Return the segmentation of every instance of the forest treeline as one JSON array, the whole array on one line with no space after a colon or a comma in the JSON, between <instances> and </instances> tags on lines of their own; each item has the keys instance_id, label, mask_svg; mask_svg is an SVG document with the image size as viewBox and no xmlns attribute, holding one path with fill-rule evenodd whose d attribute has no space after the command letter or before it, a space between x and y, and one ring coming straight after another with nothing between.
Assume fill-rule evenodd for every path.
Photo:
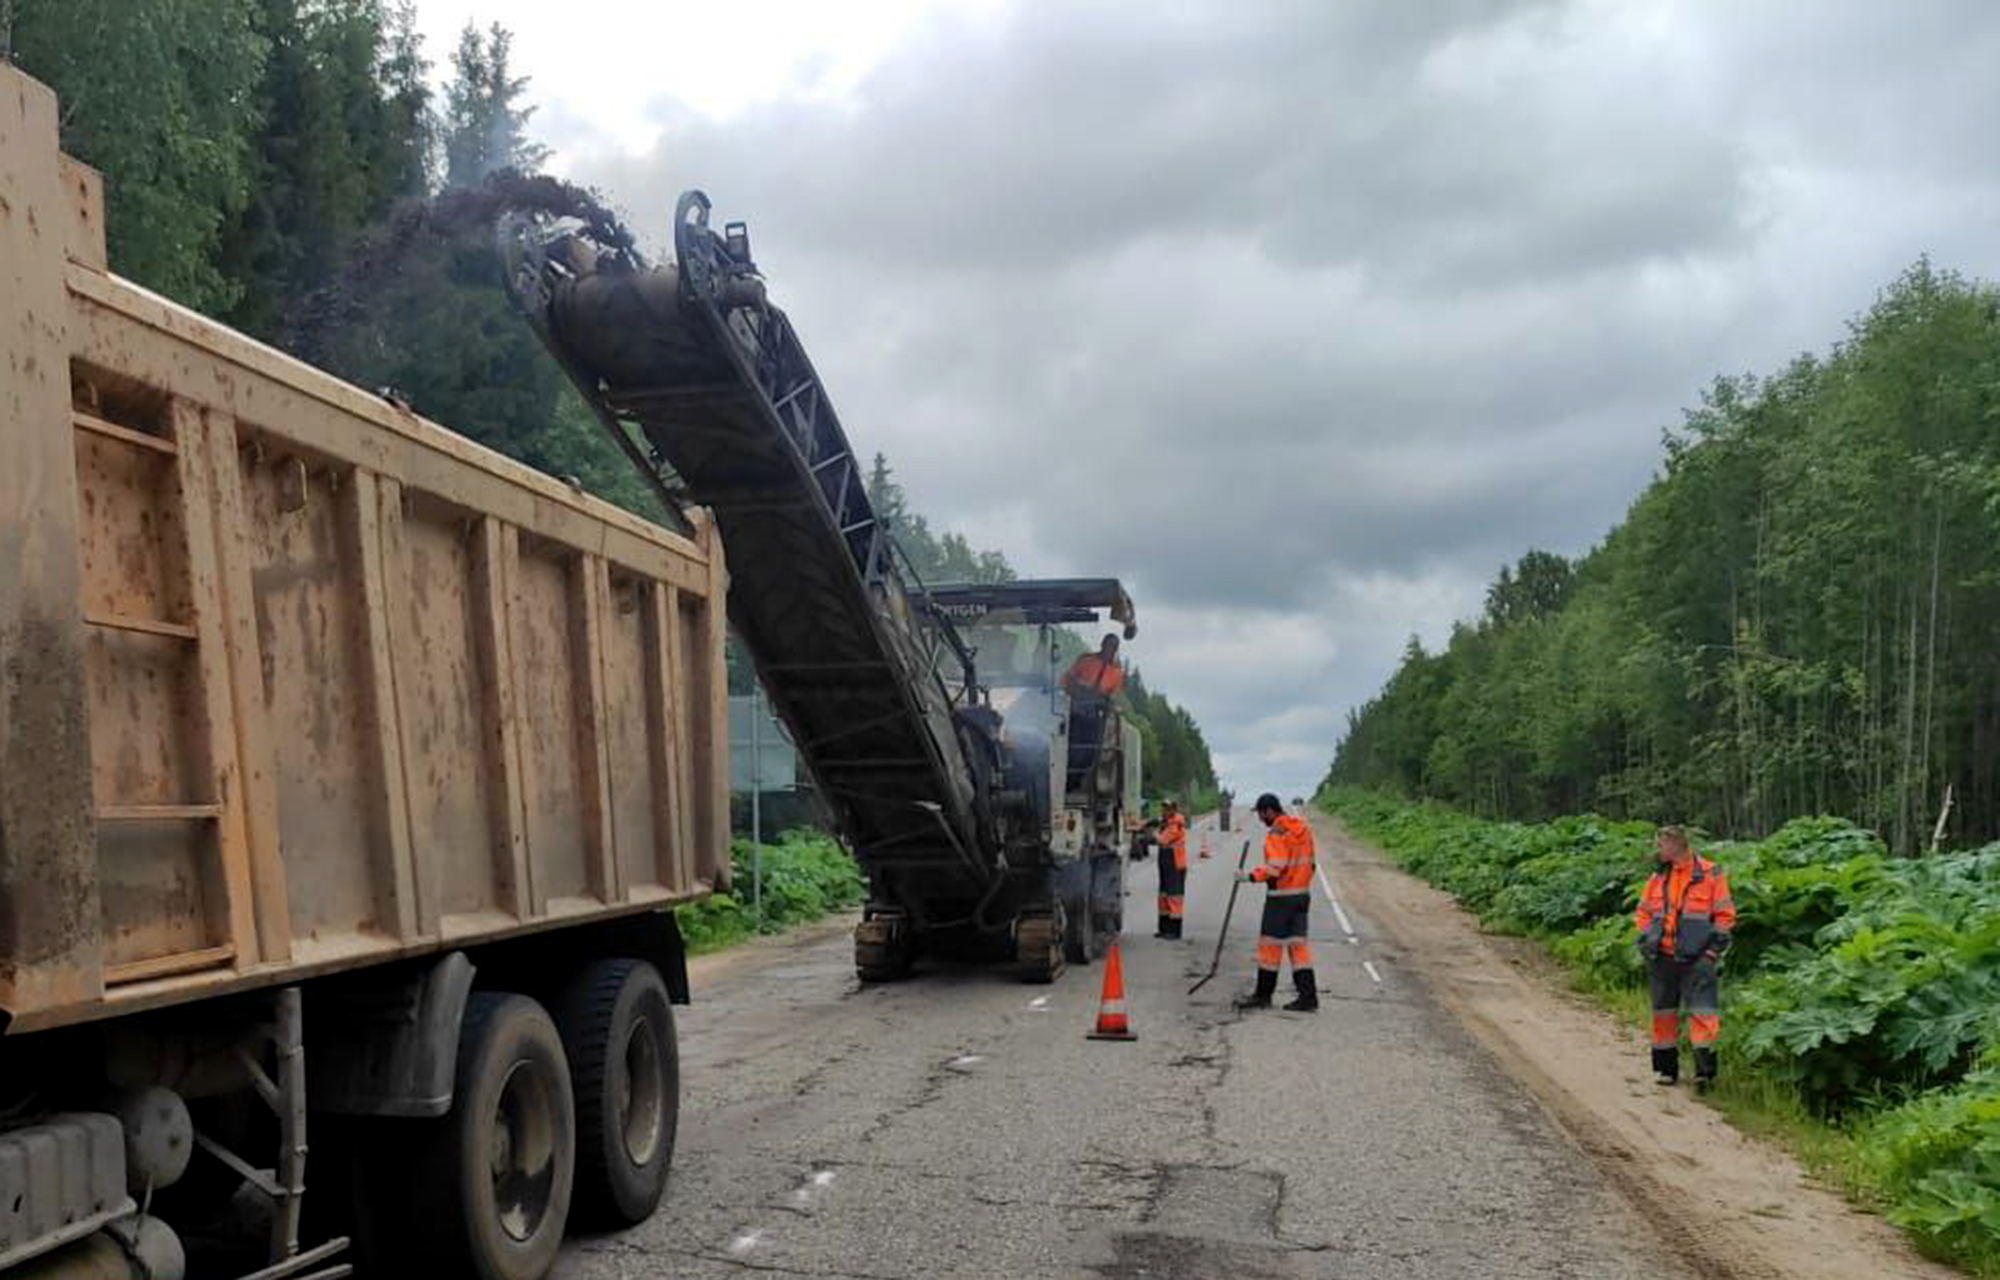
<instances>
[{"instance_id":1,"label":"forest treeline","mask_svg":"<svg viewBox=\"0 0 2000 1280\"><path fill-rule=\"evenodd\" d=\"M1878 832L1899 852L2000 838L2000 433L2000 291L1920 261L1892 283L1826 355L1803 355L1772 376L1719 379L1665 441L1665 467L1601 544L1576 561L1534 550L1498 574L1479 618L1459 624L1437 653L1413 639L1385 688L1350 717L1327 780L1436 798L1481 814L1531 820L1577 812L1687 821L1731 837L1764 834L1795 814L1841 814Z\"/></svg>"}]
</instances>

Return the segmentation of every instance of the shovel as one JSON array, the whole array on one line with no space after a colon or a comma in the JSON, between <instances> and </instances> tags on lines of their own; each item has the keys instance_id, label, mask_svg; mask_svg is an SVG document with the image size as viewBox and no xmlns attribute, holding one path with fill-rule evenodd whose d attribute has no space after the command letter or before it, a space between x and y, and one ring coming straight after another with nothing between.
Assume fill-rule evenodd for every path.
<instances>
[{"instance_id":1,"label":"shovel","mask_svg":"<svg viewBox=\"0 0 2000 1280\"><path fill-rule=\"evenodd\" d=\"M1241 875L1247 860L1250 843L1247 838L1243 843L1224 917L1218 935L1215 953L1210 968L1205 975L1189 988L1188 995L1193 995L1217 975L1229 924L1241 884Z\"/></svg>"}]
</instances>

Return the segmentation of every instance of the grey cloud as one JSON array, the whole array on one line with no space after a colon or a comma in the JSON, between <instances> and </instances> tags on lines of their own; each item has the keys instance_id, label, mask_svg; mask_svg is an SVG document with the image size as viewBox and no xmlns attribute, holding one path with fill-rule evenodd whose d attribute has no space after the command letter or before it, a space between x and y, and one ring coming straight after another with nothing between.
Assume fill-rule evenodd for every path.
<instances>
[{"instance_id":1,"label":"grey cloud","mask_svg":"<svg viewBox=\"0 0 2000 1280\"><path fill-rule=\"evenodd\" d=\"M1981 2L1635 6L1596 1L1502 4L1217 4L1153 8L1022 4L995 20L937 20L876 69L844 104L779 99L718 120L659 99L660 147L645 158L580 157L575 167L657 235L681 186L705 185L722 216L747 218L774 296L799 325L860 449L884 449L932 522L1004 547L1026 572L1117 572L1135 583L1149 625L1134 653L1149 675L1197 712L1216 750L1294 791L1317 777L1348 708L1374 691L1413 630L1437 642L1495 569L1532 545L1581 553L1617 519L1657 465L1659 437L1714 374L1771 369L1798 350L1827 345L1891 274L1928 248L1956 268L1993 275L2000 194L1989 129L2000 103L2000 12Z\"/></svg>"}]
</instances>

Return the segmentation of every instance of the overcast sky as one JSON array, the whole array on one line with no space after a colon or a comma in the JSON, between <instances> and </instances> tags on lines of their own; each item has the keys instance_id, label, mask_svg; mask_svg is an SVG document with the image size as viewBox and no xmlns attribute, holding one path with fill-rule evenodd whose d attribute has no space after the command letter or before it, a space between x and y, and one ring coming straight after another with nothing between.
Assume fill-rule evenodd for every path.
<instances>
[{"instance_id":1,"label":"overcast sky","mask_svg":"<svg viewBox=\"0 0 2000 1280\"><path fill-rule=\"evenodd\" d=\"M1117 573L1134 592L1142 628L1130 656L1201 721L1226 783L1304 794L1324 771L1349 709L1376 691L1412 632L1435 644L1478 606L1493 572L1531 546L1582 553L1617 520L1659 464L1661 435L1717 373L1760 372L1839 339L1845 321L1920 253L1973 276L2000 276L2000 6L1983 1L1705 3L1302 0L1298 3L628 3L576 11L541 0L418 0L432 56L442 64L468 16L508 24L558 170L597 187L656 243L681 188L706 188L720 220L745 219L774 296L797 324L859 450L885 450L922 512L1037 575Z\"/></svg>"}]
</instances>

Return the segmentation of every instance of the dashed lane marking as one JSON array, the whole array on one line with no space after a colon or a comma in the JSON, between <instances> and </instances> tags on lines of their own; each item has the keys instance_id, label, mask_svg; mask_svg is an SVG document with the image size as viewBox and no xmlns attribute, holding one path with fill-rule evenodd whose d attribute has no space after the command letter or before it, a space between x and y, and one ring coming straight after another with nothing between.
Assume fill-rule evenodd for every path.
<instances>
[{"instance_id":1,"label":"dashed lane marking","mask_svg":"<svg viewBox=\"0 0 2000 1280\"><path fill-rule=\"evenodd\" d=\"M1315 867L1315 874L1334 912L1347 941L1352 944L1358 944L1358 938L1351 922L1321 868Z\"/></svg>"},{"instance_id":2,"label":"dashed lane marking","mask_svg":"<svg viewBox=\"0 0 2000 1280\"><path fill-rule=\"evenodd\" d=\"M1372 961L1364 961L1363 966L1369 977L1375 982L1379 984L1383 981L1381 975Z\"/></svg>"}]
</instances>

